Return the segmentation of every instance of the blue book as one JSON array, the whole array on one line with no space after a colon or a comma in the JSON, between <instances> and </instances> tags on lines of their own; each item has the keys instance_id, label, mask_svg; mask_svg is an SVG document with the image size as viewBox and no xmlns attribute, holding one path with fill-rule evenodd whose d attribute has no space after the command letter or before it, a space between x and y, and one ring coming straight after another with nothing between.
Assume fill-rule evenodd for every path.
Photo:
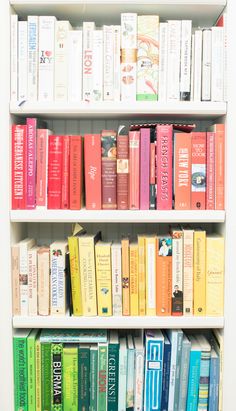
<instances>
[{"instance_id":1,"label":"blue book","mask_svg":"<svg viewBox=\"0 0 236 411\"><path fill-rule=\"evenodd\" d=\"M205 336L199 334L195 336L201 347L201 353L200 376L199 384L198 407L198 411L208 411L208 406L209 384L210 365L211 351L211 347Z\"/></svg>"},{"instance_id":2,"label":"blue book","mask_svg":"<svg viewBox=\"0 0 236 411\"><path fill-rule=\"evenodd\" d=\"M162 385L161 407L161 411L168 411L168 406L169 386L170 372L171 352L171 344L166 334L164 332L164 351L163 364Z\"/></svg>"},{"instance_id":3,"label":"blue book","mask_svg":"<svg viewBox=\"0 0 236 411\"><path fill-rule=\"evenodd\" d=\"M220 363L219 356L214 349L215 348L212 348L211 353L210 371L209 392L209 398L208 411L218 411L219 393L219 381L220 367Z\"/></svg>"},{"instance_id":4,"label":"blue book","mask_svg":"<svg viewBox=\"0 0 236 411\"><path fill-rule=\"evenodd\" d=\"M186 409L187 393L188 384L189 370L190 352L191 348L191 343L187 336L184 333L183 337L182 350L181 360L180 375L181 375L179 389L179 404L178 411L185 411Z\"/></svg>"},{"instance_id":5,"label":"blue book","mask_svg":"<svg viewBox=\"0 0 236 411\"><path fill-rule=\"evenodd\" d=\"M164 345L164 336L160 330L147 330L145 334L146 357L145 362L145 380L144 403L144 411L161 411L162 378L163 363ZM155 389L152 388L155 387Z\"/></svg>"},{"instance_id":6,"label":"blue book","mask_svg":"<svg viewBox=\"0 0 236 411\"><path fill-rule=\"evenodd\" d=\"M180 372L181 358L182 345L183 335L183 331L178 329L171 330L167 330L167 334L169 339L171 343L171 353L170 376L169 391L168 404L168 411L178 411L179 395Z\"/></svg>"},{"instance_id":7,"label":"blue book","mask_svg":"<svg viewBox=\"0 0 236 411\"><path fill-rule=\"evenodd\" d=\"M188 337L191 343L190 359L189 370L188 392L187 397L187 402L186 411L197 411L198 405L199 382L200 378L201 351L201 347L199 343L194 336L190 335L188 335Z\"/></svg>"}]
</instances>

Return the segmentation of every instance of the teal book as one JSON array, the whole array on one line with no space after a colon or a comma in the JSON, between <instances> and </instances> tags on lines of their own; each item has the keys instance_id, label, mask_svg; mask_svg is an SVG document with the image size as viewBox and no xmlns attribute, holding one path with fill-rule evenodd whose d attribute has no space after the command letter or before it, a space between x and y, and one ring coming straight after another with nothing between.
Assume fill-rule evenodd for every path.
<instances>
[{"instance_id":1,"label":"teal book","mask_svg":"<svg viewBox=\"0 0 236 411\"><path fill-rule=\"evenodd\" d=\"M169 390L168 405L168 409L175 411L178 411L179 395L180 374L181 358L182 345L183 335L183 330L174 329L172 330L166 330L169 339L171 343L171 353L170 376Z\"/></svg>"},{"instance_id":2,"label":"teal book","mask_svg":"<svg viewBox=\"0 0 236 411\"><path fill-rule=\"evenodd\" d=\"M98 406L97 410L107 411L107 382L108 360L108 343L99 343L98 346Z\"/></svg>"},{"instance_id":3,"label":"teal book","mask_svg":"<svg viewBox=\"0 0 236 411\"><path fill-rule=\"evenodd\" d=\"M51 406L50 411L63 411L63 394L62 389L63 391L62 380L63 355L63 344L59 343L52 343L51 346Z\"/></svg>"},{"instance_id":4,"label":"teal book","mask_svg":"<svg viewBox=\"0 0 236 411\"><path fill-rule=\"evenodd\" d=\"M107 405L108 411L118 411L118 401L119 379L119 341L118 332L115 330L111 330L109 338L108 355L108 390L108 394Z\"/></svg>"},{"instance_id":5,"label":"teal book","mask_svg":"<svg viewBox=\"0 0 236 411\"><path fill-rule=\"evenodd\" d=\"M76 344L66 344L63 348L63 378L62 382L63 392L63 411L78 411L78 348Z\"/></svg>"},{"instance_id":6,"label":"teal book","mask_svg":"<svg viewBox=\"0 0 236 411\"><path fill-rule=\"evenodd\" d=\"M220 365L219 356L215 350L216 349L212 348L211 351L210 371L209 392L209 398L208 411L218 411L219 395L219 375Z\"/></svg>"},{"instance_id":7,"label":"teal book","mask_svg":"<svg viewBox=\"0 0 236 411\"><path fill-rule=\"evenodd\" d=\"M51 411L51 343L41 343L41 339L40 341L41 345L41 397L42 411Z\"/></svg>"},{"instance_id":8,"label":"teal book","mask_svg":"<svg viewBox=\"0 0 236 411\"><path fill-rule=\"evenodd\" d=\"M201 347L197 340L194 336L190 335L188 335L188 337L191 343L190 359L189 370L188 391L187 396L187 402L186 411L197 411L198 401L199 385L200 375L201 353Z\"/></svg>"},{"instance_id":9,"label":"teal book","mask_svg":"<svg viewBox=\"0 0 236 411\"><path fill-rule=\"evenodd\" d=\"M201 353L200 376L199 385L198 406L198 411L208 411L209 386L210 368L211 351L211 347L205 336L198 334L200 335L196 335L196 340L197 339L201 347Z\"/></svg>"},{"instance_id":10,"label":"teal book","mask_svg":"<svg viewBox=\"0 0 236 411\"><path fill-rule=\"evenodd\" d=\"M118 400L118 411L126 411L126 389L123 387L126 387L127 377L127 342L126 337L121 337L123 338L120 338L119 361L119 379Z\"/></svg>"},{"instance_id":11,"label":"teal book","mask_svg":"<svg viewBox=\"0 0 236 411\"><path fill-rule=\"evenodd\" d=\"M185 411L186 409L187 393L188 384L189 368L190 352L191 348L191 343L186 335L184 333L183 337L182 348L181 360L180 373L181 379L180 377L179 394L179 404L178 411Z\"/></svg>"},{"instance_id":12,"label":"teal book","mask_svg":"<svg viewBox=\"0 0 236 411\"><path fill-rule=\"evenodd\" d=\"M95 344L91 344L90 347L90 411L97 411L97 397L98 377L98 346Z\"/></svg>"},{"instance_id":13,"label":"teal book","mask_svg":"<svg viewBox=\"0 0 236 411\"><path fill-rule=\"evenodd\" d=\"M127 369L127 376L126 397L126 409L130 411L134 410L134 386L135 366L135 350L134 346L133 337L130 333L128 336L128 348Z\"/></svg>"},{"instance_id":14,"label":"teal book","mask_svg":"<svg viewBox=\"0 0 236 411\"><path fill-rule=\"evenodd\" d=\"M37 329L33 329L27 338L27 342L28 372L28 406L30 411L35 411L36 409L36 340L38 332L38 330Z\"/></svg>"},{"instance_id":15,"label":"teal book","mask_svg":"<svg viewBox=\"0 0 236 411\"><path fill-rule=\"evenodd\" d=\"M89 411L90 395L90 391L89 393L90 387L90 346L87 344L80 344L78 350L78 405L79 405L78 409L82 411Z\"/></svg>"},{"instance_id":16,"label":"teal book","mask_svg":"<svg viewBox=\"0 0 236 411\"><path fill-rule=\"evenodd\" d=\"M107 342L107 330L99 330L93 329L95 330L79 329L64 329L60 330L50 329L43 329L40 336L40 341L43 343L48 342L53 343L51 342L58 343L90 343Z\"/></svg>"},{"instance_id":17,"label":"teal book","mask_svg":"<svg viewBox=\"0 0 236 411\"><path fill-rule=\"evenodd\" d=\"M28 404L28 378L27 355L27 338L29 334L29 330L17 330L13 338L13 345L14 367L14 397L15 411L29 411Z\"/></svg>"}]
</instances>

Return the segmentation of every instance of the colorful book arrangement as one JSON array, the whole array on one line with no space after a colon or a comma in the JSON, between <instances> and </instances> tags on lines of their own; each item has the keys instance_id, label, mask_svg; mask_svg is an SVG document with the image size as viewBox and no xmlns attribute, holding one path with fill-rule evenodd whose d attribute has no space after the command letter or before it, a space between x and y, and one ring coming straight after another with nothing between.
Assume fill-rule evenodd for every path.
<instances>
[{"instance_id":1,"label":"colorful book arrangement","mask_svg":"<svg viewBox=\"0 0 236 411\"><path fill-rule=\"evenodd\" d=\"M18 21L18 15L11 15L11 100L20 102L31 101L49 102L56 101L60 102L135 101L179 101L226 101L226 63L227 59L226 18L225 13L219 20L214 27L193 29L191 20L169 20L160 23L158 15L139 16L135 13L121 13L121 25L105 25L97 30L94 22L78 22L82 27L73 29L69 21L60 21L52 16L28 16L27 21Z\"/></svg>"},{"instance_id":2,"label":"colorful book arrangement","mask_svg":"<svg viewBox=\"0 0 236 411\"><path fill-rule=\"evenodd\" d=\"M40 128L35 118L28 118L25 125L13 125L12 130L12 209L33 209L38 208L79 210L84 205L89 210L111 209L128 210L172 210L199 210L224 210L225 124L215 124L205 132L186 132L194 129L194 125L155 124L132 125L128 131L123 125L119 127L118 133L114 130L103 130L100 134L70 135L55 135L46 128Z\"/></svg>"},{"instance_id":3,"label":"colorful book arrangement","mask_svg":"<svg viewBox=\"0 0 236 411\"><path fill-rule=\"evenodd\" d=\"M66 315L69 305L69 312L75 316L216 316L222 316L224 303L224 238L216 234L206 234L205 229L185 227L172 227L169 234L138 235L137 241L133 241L128 237L122 238L120 242L102 241L101 232L89 235L82 229L62 242L55 242L48 246L37 246L34 239L27 238L12 246L13 315Z\"/></svg>"},{"instance_id":4,"label":"colorful book arrangement","mask_svg":"<svg viewBox=\"0 0 236 411\"><path fill-rule=\"evenodd\" d=\"M223 349L218 340L218 330L211 332L172 330L147 330L143 333L135 331L125 332L98 330L45 330L41 331L37 330L21 330L16 333L13 339L14 369L15 411L36 411L40 410L63 411L96 411L123 411L127 410L160 411L167 410L196 411L200 409L214 411L222 409L222 369Z\"/></svg>"}]
</instances>

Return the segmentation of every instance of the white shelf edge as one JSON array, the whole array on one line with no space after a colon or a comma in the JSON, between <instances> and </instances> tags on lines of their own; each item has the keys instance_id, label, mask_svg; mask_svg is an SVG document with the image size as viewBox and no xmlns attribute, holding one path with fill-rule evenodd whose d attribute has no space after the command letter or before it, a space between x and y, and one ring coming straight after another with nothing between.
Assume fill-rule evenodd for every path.
<instances>
[{"instance_id":1,"label":"white shelf edge","mask_svg":"<svg viewBox=\"0 0 236 411\"><path fill-rule=\"evenodd\" d=\"M110 329L119 328L125 329L152 328L224 328L224 317L153 317L149 316L141 317L114 317L86 317L52 316L44 316L46 317L38 316L13 316L13 327L16 328L106 328Z\"/></svg>"},{"instance_id":2,"label":"white shelf edge","mask_svg":"<svg viewBox=\"0 0 236 411\"><path fill-rule=\"evenodd\" d=\"M226 0L163 0L159 0L157 4L157 0L129 0L128 2L129 4L142 5L154 4L160 5L164 4L165 5L193 5L193 6L197 5L199 6L204 5L211 6L215 6L219 5L224 6L226 5ZM10 0L10 5L33 5L31 4L38 5L56 5L65 4L65 0ZM127 4L127 0L86 0L86 5L87 4L115 4L113 5ZM66 4L71 5L84 4L85 2L84 0L67 0Z\"/></svg>"},{"instance_id":3,"label":"white shelf edge","mask_svg":"<svg viewBox=\"0 0 236 411\"><path fill-rule=\"evenodd\" d=\"M59 222L63 223L70 222L87 222L96 223L103 222L116 223L172 223L181 222L186 223L190 222L203 223L220 223L225 221L225 211L217 210L198 210L186 210L188 211L172 210L163 211L155 210L96 210L92 211L83 209L81 210L12 210L10 213L10 218L11 222Z\"/></svg>"}]
</instances>

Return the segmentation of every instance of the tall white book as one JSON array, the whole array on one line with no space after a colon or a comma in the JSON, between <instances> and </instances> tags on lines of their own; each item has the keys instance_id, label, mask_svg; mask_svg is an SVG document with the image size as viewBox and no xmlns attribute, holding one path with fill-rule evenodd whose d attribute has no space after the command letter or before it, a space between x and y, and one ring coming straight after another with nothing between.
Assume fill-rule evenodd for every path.
<instances>
[{"instance_id":1,"label":"tall white book","mask_svg":"<svg viewBox=\"0 0 236 411\"><path fill-rule=\"evenodd\" d=\"M68 39L69 31L73 29L68 21L56 21L55 26L55 68L54 87L54 91L55 101L68 101L68 64L69 44Z\"/></svg>"},{"instance_id":2,"label":"tall white book","mask_svg":"<svg viewBox=\"0 0 236 411\"><path fill-rule=\"evenodd\" d=\"M211 41L212 33L210 29L205 29L203 30L202 53L202 82L201 99L204 101L210 101L211 99Z\"/></svg>"},{"instance_id":3,"label":"tall white book","mask_svg":"<svg viewBox=\"0 0 236 411\"><path fill-rule=\"evenodd\" d=\"M224 27L212 27L212 55L211 53L212 59L211 85L212 90L211 97L212 101L221 102L224 98Z\"/></svg>"},{"instance_id":4,"label":"tall white book","mask_svg":"<svg viewBox=\"0 0 236 411\"><path fill-rule=\"evenodd\" d=\"M93 33L93 54L92 67L93 77L92 96L92 100L95 101L102 101L103 97L103 30L94 30Z\"/></svg>"},{"instance_id":5,"label":"tall white book","mask_svg":"<svg viewBox=\"0 0 236 411\"><path fill-rule=\"evenodd\" d=\"M28 16L28 101L37 101L38 97L38 27L38 20L39 20L38 16Z\"/></svg>"},{"instance_id":6,"label":"tall white book","mask_svg":"<svg viewBox=\"0 0 236 411\"><path fill-rule=\"evenodd\" d=\"M39 16L39 59L38 82L38 101L54 101L54 72L55 50L55 28L56 18L53 16Z\"/></svg>"},{"instance_id":7,"label":"tall white book","mask_svg":"<svg viewBox=\"0 0 236 411\"><path fill-rule=\"evenodd\" d=\"M121 90L120 81L120 67L121 51L120 53L121 45L121 28L119 25L115 25L114 27L113 25L113 39L114 47L113 45L114 53L114 62L113 66L114 72L113 78L114 90L114 101L120 101L120 92L121 94L120 88Z\"/></svg>"},{"instance_id":8,"label":"tall white book","mask_svg":"<svg viewBox=\"0 0 236 411\"><path fill-rule=\"evenodd\" d=\"M196 35L192 34L192 38L191 53L191 81L190 94L190 98L192 102L194 99L194 64L195 46L195 36Z\"/></svg>"},{"instance_id":9,"label":"tall white book","mask_svg":"<svg viewBox=\"0 0 236 411\"><path fill-rule=\"evenodd\" d=\"M69 50L68 55L68 101L73 102L81 101L82 97L82 44L83 46L82 39L82 30L72 30L68 32L68 46Z\"/></svg>"},{"instance_id":10,"label":"tall white book","mask_svg":"<svg viewBox=\"0 0 236 411\"><path fill-rule=\"evenodd\" d=\"M137 13L122 13L121 16L121 101L136 101L136 95L137 89L136 85L137 69Z\"/></svg>"},{"instance_id":11,"label":"tall white book","mask_svg":"<svg viewBox=\"0 0 236 411\"><path fill-rule=\"evenodd\" d=\"M19 102L27 100L28 95L27 88L27 70L28 72L27 62L28 58L27 53L27 41L28 35L27 31L28 23L25 21L19 21L18 24L18 98Z\"/></svg>"},{"instance_id":12,"label":"tall white book","mask_svg":"<svg viewBox=\"0 0 236 411\"><path fill-rule=\"evenodd\" d=\"M36 246L28 250L28 315L31 316L36 316L38 313L38 301L37 297L38 289L38 265L37 261L38 251L39 248Z\"/></svg>"},{"instance_id":13,"label":"tall white book","mask_svg":"<svg viewBox=\"0 0 236 411\"><path fill-rule=\"evenodd\" d=\"M201 101L201 97L202 69L202 30L196 30L195 33L195 37L194 58L194 87L193 91L194 97L194 101Z\"/></svg>"},{"instance_id":14,"label":"tall white book","mask_svg":"<svg viewBox=\"0 0 236 411\"><path fill-rule=\"evenodd\" d=\"M113 101L114 99L114 53L113 30L113 26L104 25L103 28L104 47L103 56L103 86L104 92L103 97L104 101Z\"/></svg>"},{"instance_id":15,"label":"tall white book","mask_svg":"<svg viewBox=\"0 0 236 411\"><path fill-rule=\"evenodd\" d=\"M122 281L121 283L122 275L121 253L121 244L119 243L113 243L111 249L112 257L111 262L112 260L112 293L113 315L115 316L122 316Z\"/></svg>"},{"instance_id":16,"label":"tall white book","mask_svg":"<svg viewBox=\"0 0 236 411\"><path fill-rule=\"evenodd\" d=\"M18 17L15 13L14 15L11 15L11 80L10 78L11 84L11 93L10 95L11 101L17 101L18 99Z\"/></svg>"},{"instance_id":17,"label":"tall white book","mask_svg":"<svg viewBox=\"0 0 236 411\"><path fill-rule=\"evenodd\" d=\"M95 29L95 23L93 22L84 22L83 25L83 100L86 101L91 101L92 99L93 77L93 73L92 69L93 69L92 63L93 57L93 32Z\"/></svg>"},{"instance_id":18,"label":"tall white book","mask_svg":"<svg viewBox=\"0 0 236 411\"><path fill-rule=\"evenodd\" d=\"M191 74L190 76L191 68L191 49L192 27L192 20L182 20L181 25L181 51L180 74L180 100L186 101L190 101L190 91L191 83L190 85Z\"/></svg>"},{"instance_id":19,"label":"tall white book","mask_svg":"<svg viewBox=\"0 0 236 411\"><path fill-rule=\"evenodd\" d=\"M166 22L164 23L160 23L160 30L159 39L160 37L159 46L159 83L158 81L159 87L159 91L158 100L164 102L162 101L166 101L167 93L167 74L168 54L167 43L168 37L168 23Z\"/></svg>"},{"instance_id":20,"label":"tall white book","mask_svg":"<svg viewBox=\"0 0 236 411\"><path fill-rule=\"evenodd\" d=\"M180 83L179 79L180 73L180 49L181 27L181 20L168 20L168 46L167 44L168 51L168 56L167 79L167 100L170 101L175 100L179 100L180 90Z\"/></svg>"},{"instance_id":21,"label":"tall white book","mask_svg":"<svg viewBox=\"0 0 236 411\"><path fill-rule=\"evenodd\" d=\"M35 244L35 240L30 238L27 238L19 242L20 261L19 272L20 294L20 311L21 315L23 315L27 316L28 314L29 301L28 294L28 250L34 246Z\"/></svg>"}]
</instances>

